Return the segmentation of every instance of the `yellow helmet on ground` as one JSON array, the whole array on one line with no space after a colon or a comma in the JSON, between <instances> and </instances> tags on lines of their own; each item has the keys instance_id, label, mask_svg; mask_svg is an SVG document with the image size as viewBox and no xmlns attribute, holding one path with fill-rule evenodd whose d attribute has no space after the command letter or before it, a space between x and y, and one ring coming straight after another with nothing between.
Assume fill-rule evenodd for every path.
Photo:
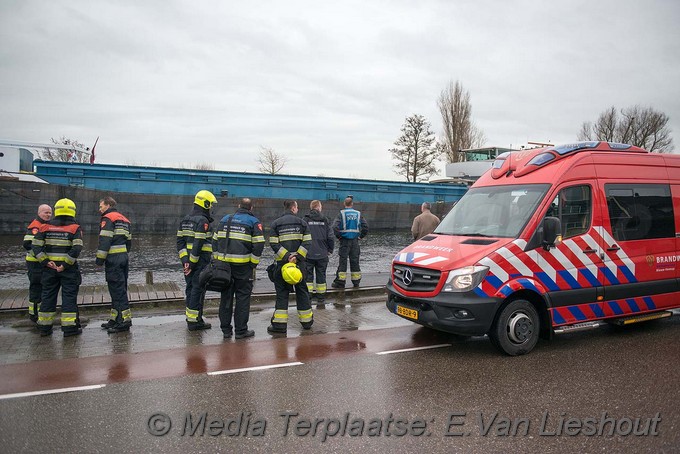
<instances>
[{"instance_id":1,"label":"yellow helmet on ground","mask_svg":"<svg viewBox=\"0 0 680 454\"><path fill-rule=\"evenodd\" d=\"M212 208L213 204L218 203L216 198L210 191L204 190L200 190L195 196L194 203L202 208L208 209Z\"/></svg>"},{"instance_id":2,"label":"yellow helmet on ground","mask_svg":"<svg viewBox=\"0 0 680 454\"><path fill-rule=\"evenodd\" d=\"M67 216L76 217L76 206L74 202L68 198L64 198L57 201L54 207L54 216Z\"/></svg>"},{"instance_id":3,"label":"yellow helmet on ground","mask_svg":"<svg viewBox=\"0 0 680 454\"><path fill-rule=\"evenodd\" d=\"M290 262L283 265L282 270L282 274L284 281L291 285L295 285L301 282L303 278L302 272L297 266L296 264Z\"/></svg>"}]
</instances>

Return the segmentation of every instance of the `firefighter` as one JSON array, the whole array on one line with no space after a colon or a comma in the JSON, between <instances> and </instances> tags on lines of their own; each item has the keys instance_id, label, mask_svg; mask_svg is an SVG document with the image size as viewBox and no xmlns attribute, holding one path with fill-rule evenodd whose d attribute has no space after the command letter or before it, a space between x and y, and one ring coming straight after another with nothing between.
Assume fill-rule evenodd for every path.
<instances>
[{"instance_id":1,"label":"firefighter","mask_svg":"<svg viewBox=\"0 0 680 454\"><path fill-rule=\"evenodd\" d=\"M339 262L335 279L332 284L332 288L344 288L347 275L347 263L348 257L350 264L351 278L354 288L358 287L361 279L361 273L359 261L360 251L359 239L364 238L368 233L368 225L364 218L361 216L361 212L353 208L353 196L348 196L344 201L344 209L340 211L334 222L333 227L334 234L339 240Z\"/></svg>"},{"instance_id":2,"label":"firefighter","mask_svg":"<svg viewBox=\"0 0 680 454\"><path fill-rule=\"evenodd\" d=\"M304 330L312 329L313 317L307 286L303 278L303 274L305 258L312 239L307 223L296 215L298 211L297 201L285 200L284 205L285 213L271 224L269 242L275 254L276 268L274 275L274 282L276 294L275 310L270 325L267 329L269 334L286 333L288 317L288 299L292 286L295 291L298 316Z\"/></svg>"},{"instance_id":3,"label":"firefighter","mask_svg":"<svg viewBox=\"0 0 680 454\"><path fill-rule=\"evenodd\" d=\"M52 334L52 328L56 312L57 297L61 287L62 302L61 325L64 337L78 335L82 333L78 311L77 300L81 277L77 259L83 247L82 232L80 226L75 220L76 206L71 199L60 199L54 206L54 218L48 223L42 225L33 240L33 252L37 260L43 265L42 278L42 292L40 308L38 314L38 326L41 336L47 336Z\"/></svg>"},{"instance_id":4,"label":"firefighter","mask_svg":"<svg viewBox=\"0 0 680 454\"><path fill-rule=\"evenodd\" d=\"M32 241L42 225L49 222L52 216L52 209L48 204L43 204L38 207L37 217L28 225L26 233L23 240L23 246L26 250L26 260L29 282L29 300L28 307L29 319L35 323L38 321L38 313L42 290L41 280L42 276L42 266L35 257L32 248Z\"/></svg>"},{"instance_id":5,"label":"firefighter","mask_svg":"<svg viewBox=\"0 0 680 454\"><path fill-rule=\"evenodd\" d=\"M129 261L128 254L131 249L131 222L115 208L117 203L113 198L107 196L99 201L99 210L102 215L101 220L98 247L96 254L96 266L105 265L105 276L112 303L110 318L107 322L101 325L109 334L129 331L132 321L127 292L128 288Z\"/></svg>"},{"instance_id":6,"label":"firefighter","mask_svg":"<svg viewBox=\"0 0 680 454\"><path fill-rule=\"evenodd\" d=\"M236 339L246 338L254 336L255 332L248 329L250 302L254 279L255 270L259 263L264 246L264 238L261 222L252 214L252 201L248 198L242 198L235 214L223 216L215 235L217 242L216 258L230 264L232 280L229 289L221 294L219 311L220 325L224 338L232 338L232 313L234 324L234 335Z\"/></svg>"},{"instance_id":7,"label":"firefighter","mask_svg":"<svg viewBox=\"0 0 680 454\"><path fill-rule=\"evenodd\" d=\"M327 288L326 279L326 272L329 260L329 255L333 252L334 246L334 236L329 219L325 216L321 214L322 208L322 203L318 200L313 200L310 204L310 212L305 215L304 219L308 224L312 238L312 242L309 249L305 262L306 266L306 281L311 300L316 296L317 302L317 307L323 307L325 303L325 297Z\"/></svg>"},{"instance_id":8,"label":"firefighter","mask_svg":"<svg viewBox=\"0 0 680 454\"><path fill-rule=\"evenodd\" d=\"M213 221L211 210L217 202L216 198L210 191L202 190L195 194L193 211L182 219L177 234L177 249L183 268L186 284L186 321L190 331L210 329L212 324L204 322L202 317L203 307L203 290L199 284L199 276L202 270L209 264L212 253L212 247L213 233L210 225Z\"/></svg>"}]
</instances>

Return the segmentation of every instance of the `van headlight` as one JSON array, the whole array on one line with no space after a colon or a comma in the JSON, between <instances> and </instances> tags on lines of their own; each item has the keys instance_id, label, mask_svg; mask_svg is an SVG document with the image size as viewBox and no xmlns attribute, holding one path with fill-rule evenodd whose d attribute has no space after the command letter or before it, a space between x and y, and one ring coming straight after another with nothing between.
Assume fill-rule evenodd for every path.
<instances>
[{"instance_id":1,"label":"van headlight","mask_svg":"<svg viewBox=\"0 0 680 454\"><path fill-rule=\"evenodd\" d=\"M469 291L478 286L484 278L489 270L489 267L485 266L468 266L450 271L446 282L443 288L443 291L448 292L464 292Z\"/></svg>"}]
</instances>

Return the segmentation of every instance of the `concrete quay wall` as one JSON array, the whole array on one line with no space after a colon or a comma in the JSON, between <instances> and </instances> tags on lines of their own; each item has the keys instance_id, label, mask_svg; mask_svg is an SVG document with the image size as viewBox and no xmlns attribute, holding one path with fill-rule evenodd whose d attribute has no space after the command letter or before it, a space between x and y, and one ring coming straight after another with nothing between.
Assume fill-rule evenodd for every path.
<instances>
[{"instance_id":1,"label":"concrete quay wall","mask_svg":"<svg viewBox=\"0 0 680 454\"><path fill-rule=\"evenodd\" d=\"M181 195L146 194L107 191L55 184L49 184L11 180L0 180L0 234L23 234L26 225L35 217L38 205L45 203L53 206L56 201L62 198L71 198L77 204L77 218L86 233L98 232L100 217L98 210L99 200L108 195L114 197L118 203L118 207L133 223L133 233L153 233L174 234L181 218L190 211L193 204L193 196ZM377 230L410 228L413 218L420 213L420 204L362 202L355 198L354 207L362 212L371 229ZM270 223L283 213L283 199L277 198L274 190L270 198L253 198L254 214L263 222L263 227L267 230ZM234 212L240 198L216 195L219 201L214 211L216 221L225 214ZM324 214L333 220L342 207L342 202L337 200L322 200ZM446 203L433 203L433 213L441 217L452 207ZM297 199L301 216L308 211L310 200Z\"/></svg>"}]
</instances>

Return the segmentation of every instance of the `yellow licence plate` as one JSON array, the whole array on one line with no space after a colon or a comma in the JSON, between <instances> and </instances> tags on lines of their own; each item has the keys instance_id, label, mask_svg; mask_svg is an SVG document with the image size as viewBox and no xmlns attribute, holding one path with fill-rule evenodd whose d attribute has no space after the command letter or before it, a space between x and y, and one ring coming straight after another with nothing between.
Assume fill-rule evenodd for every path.
<instances>
[{"instance_id":1,"label":"yellow licence plate","mask_svg":"<svg viewBox=\"0 0 680 454\"><path fill-rule=\"evenodd\" d=\"M397 314L405 317L410 319L417 320L418 318L418 311L416 310L397 305Z\"/></svg>"}]
</instances>

